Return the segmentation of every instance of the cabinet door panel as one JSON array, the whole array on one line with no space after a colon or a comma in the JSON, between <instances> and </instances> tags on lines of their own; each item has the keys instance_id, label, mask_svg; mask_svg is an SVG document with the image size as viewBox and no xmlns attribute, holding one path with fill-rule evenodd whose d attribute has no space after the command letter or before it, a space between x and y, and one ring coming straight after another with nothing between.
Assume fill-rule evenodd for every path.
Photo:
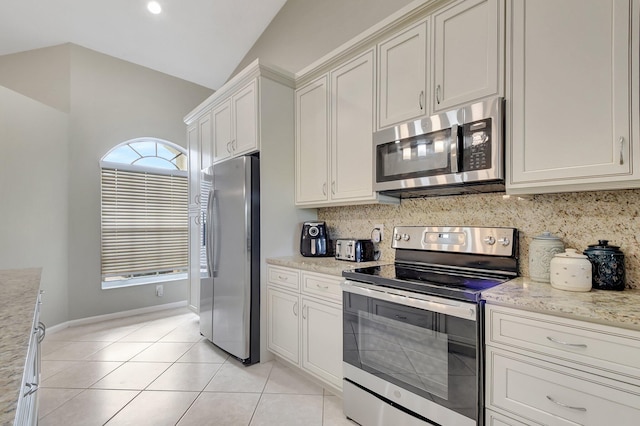
<instances>
[{"instance_id":1,"label":"cabinet door panel","mask_svg":"<svg viewBox=\"0 0 640 426\"><path fill-rule=\"evenodd\" d=\"M342 371L342 311L338 305L334 307L303 298L303 352L302 367L341 389L343 376Z\"/></svg>"},{"instance_id":2,"label":"cabinet door panel","mask_svg":"<svg viewBox=\"0 0 640 426\"><path fill-rule=\"evenodd\" d=\"M298 317L300 308L298 296L270 288L267 289L268 329L268 348L273 352L293 363L299 366L299 341L300 325Z\"/></svg>"},{"instance_id":3,"label":"cabinet door panel","mask_svg":"<svg viewBox=\"0 0 640 426\"><path fill-rule=\"evenodd\" d=\"M471 102L481 98L499 93L503 60L502 54L504 39L502 33L504 18L503 0L466 0L435 14L433 18L433 38L434 64L432 95L432 107L435 112L458 105Z\"/></svg>"},{"instance_id":4,"label":"cabinet door panel","mask_svg":"<svg viewBox=\"0 0 640 426\"><path fill-rule=\"evenodd\" d=\"M426 114L427 52L427 22L423 22L380 44L379 49L379 86L378 116L380 128L419 117Z\"/></svg>"},{"instance_id":5,"label":"cabinet door panel","mask_svg":"<svg viewBox=\"0 0 640 426\"><path fill-rule=\"evenodd\" d=\"M233 110L234 114L233 118L235 134L233 145L234 155L256 151L258 148L258 138L257 134L258 128L257 101L256 82L254 81L242 89L233 96Z\"/></svg>"},{"instance_id":6,"label":"cabinet door panel","mask_svg":"<svg viewBox=\"0 0 640 426\"><path fill-rule=\"evenodd\" d=\"M332 125L331 151L332 167L331 198L335 200L346 199L356 199L360 197L372 199L374 196L372 180L373 172L373 143L372 139L373 125L374 83L374 58L373 51L369 51L342 66L331 73L331 83L332 105L331 111Z\"/></svg>"},{"instance_id":7,"label":"cabinet door panel","mask_svg":"<svg viewBox=\"0 0 640 426\"><path fill-rule=\"evenodd\" d=\"M329 169L328 165L329 135L328 124L329 126L327 76L323 77L296 91L296 203L327 201L329 188L328 181Z\"/></svg>"},{"instance_id":8,"label":"cabinet door panel","mask_svg":"<svg viewBox=\"0 0 640 426\"><path fill-rule=\"evenodd\" d=\"M232 149L231 145L232 139L232 130L231 101L230 98L212 110L213 129L213 147L214 151L213 156L213 160L215 163L231 156Z\"/></svg>"},{"instance_id":9,"label":"cabinet door panel","mask_svg":"<svg viewBox=\"0 0 640 426\"><path fill-rule=\"evenodd\" d=\"M198 120L201 155L200 169L207 168L213 164L213 132L212 113L208 112Z\"/></svg>"},{"instance_id":10,"label":"cabinet door panel","mask_svg":"<svg viewBox=\"0 0 640 426\"><path fill-rule=\"evenodd\" d=\"M630 4L629 0L597 1L566 0L559 2L551 0L513 0L510 16L512 43L510 50L511 60L511 109L507 113L508 126L507 133L511 146L510 163L511 167L510 184L526 183L531 185L550 186L583 182L587 179L615 180L631 173L630 150L630 111L631 95L629 74Z\"/></svg>"}]
</instances>

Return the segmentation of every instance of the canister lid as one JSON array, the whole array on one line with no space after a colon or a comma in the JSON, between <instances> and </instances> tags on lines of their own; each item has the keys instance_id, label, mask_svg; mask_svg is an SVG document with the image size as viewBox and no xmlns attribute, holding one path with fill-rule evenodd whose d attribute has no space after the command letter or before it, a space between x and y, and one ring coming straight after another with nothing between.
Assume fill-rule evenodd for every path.
<instances>
[{"instance_id":1,"label":"canister lid","mask_svg":"<svg viewBox=\"0 0 640 426\"><path fill-rule=\"evenodd\" d=\"M555 254L555 256L553 257L568 258L587 259L587 256L577 252L577 250L572 248L569 248L565 249L565 252Z\"/></svg>"},{"instance_id":2,"label":"canister lid","mask_svg":"<svg viewBox=\"0 0 640 426\"><path fill-rule=\"evenodd\" d=\"M543 233L537 236L533 237L534 239L551 240L560 240L560 238L551 234L549 231L544 231Z\"/></svg>"},{"instance_id":3,"label":"canister lid","mask_svg":"<svg viewBox=\"0 0 640 426\"><path fill-rule=\"evenodd\" d=\"M597 253L618 254L623 254L619 247L620 246L609 245L607 240L598 240L598 244L593 244L588 246L588 248L583 252L586 254L592 253L593 254Z\"/></svg>"}]
</instances>

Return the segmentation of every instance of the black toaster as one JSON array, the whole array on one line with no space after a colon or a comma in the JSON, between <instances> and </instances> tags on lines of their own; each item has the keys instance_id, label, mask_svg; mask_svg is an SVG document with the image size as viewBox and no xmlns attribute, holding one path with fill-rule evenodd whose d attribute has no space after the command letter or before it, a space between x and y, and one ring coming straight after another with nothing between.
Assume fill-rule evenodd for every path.
<instances>
[{"instance_id":1,"label":"black toaster","mask_svg":"<svg viewBox=\"0 0 640 426\"><path fill-rule=\"evenodd\" d=\"M302 256L309 257L322 257L333 256L333 246L331 241L328 236L326 222L318 221L313 222L309 221L303 223L300 241L300 252Z\"/></svg>"}]
</instances>

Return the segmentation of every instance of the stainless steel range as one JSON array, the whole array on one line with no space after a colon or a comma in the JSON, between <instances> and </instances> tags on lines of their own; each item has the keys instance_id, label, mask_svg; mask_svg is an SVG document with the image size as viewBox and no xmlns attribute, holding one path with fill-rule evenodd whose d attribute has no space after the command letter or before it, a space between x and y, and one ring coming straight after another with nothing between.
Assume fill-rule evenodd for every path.
<instances>
[{"instance_id":1,"label":"stainless steel range","mask_svg":"<svg viewBox=\"0 0 640 426\"><path fill-rule=\"evenodd\" d=\"M344 371L343 394L345 416L364 426L435 424L445 426L483 425L483 316L482 291L516 277L518 269L518 232L515 228L399 226L394 229L392 248L396 248L394 264L343 271L343 275L347 280L343 286L344 339L343 350Z\"/></svg>"}]
</instances>

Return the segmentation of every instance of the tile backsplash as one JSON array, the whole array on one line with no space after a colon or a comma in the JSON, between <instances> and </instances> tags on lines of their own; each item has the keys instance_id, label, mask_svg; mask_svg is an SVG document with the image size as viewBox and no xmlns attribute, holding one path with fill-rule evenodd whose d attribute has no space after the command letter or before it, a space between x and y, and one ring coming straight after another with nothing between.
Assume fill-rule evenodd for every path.
<instances>
[{"instance_id":1,"label":"tile backsplash","mask_svg":"<svg viewBox=\"0 0 640 426\"><path fill-rule=\"evenodd\" d=\"M608 240L610 244L619 246L625 255L627 286L640 289L640 247L638 240L640 233L640 190L620 190L536 195L526 198L501 194L481 194L411 199L402 200L401 205L370 205L324 208L318 210L318 219L326 221L331 238L369 238L375 224L384 224L384 239L380 245L382 260L390 262L394 261L394 251L390 246L393 227L397 225L467 226L495 226L516 227L520 232L520 275L529 276L528 259L529 246L533 237L547 231L561 238L567 248L575 248L580 252L601 240Z\"/></svg>"}]
</instances>

